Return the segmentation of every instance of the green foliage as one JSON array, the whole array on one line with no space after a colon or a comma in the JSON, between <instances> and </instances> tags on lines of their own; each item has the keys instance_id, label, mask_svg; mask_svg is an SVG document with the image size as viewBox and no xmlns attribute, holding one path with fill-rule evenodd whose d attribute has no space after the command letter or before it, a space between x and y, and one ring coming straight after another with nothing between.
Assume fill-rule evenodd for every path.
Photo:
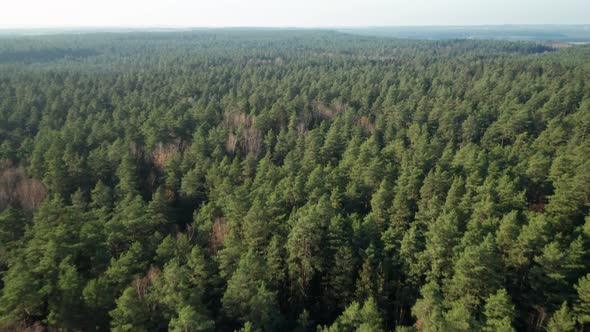
<instances>
[{"instance_id":1,"label":"green foliage","mask_svg":"<svg viewBox=\"0 0 590 332\"><path fill-rule=\"evenodd\" d=\"M374 299L368 298L361 307L358 302L352 302L336 320L332 326L321 328L322 331L330 332L331 331L384 331L381 315Z\"/></svg>"},{"instance_id":2,"label":"green foliage","mask_svg":"<svg viewBox=\"0 0 590 332\"><path fill-rule=\"evenodd\" d=\"M490 295L486 300L486 303L484 309L484 314L486 318L485 325L483 329L485 331L500 331L507 332L516 330L512 327L512 323L515 317L514 305L513 305L509 296L505 289L501 289L496 292L498 293Z\"/></svg>"},{"instance_id":3,"label":"green foliage","mask_svg":"<svg viewBox=\"0 0 590 332\"><path fill-rule=\"evenodd\" d=\"M481 244L467 247L461 255L457 259L454 267L455 273L452 278L448 280L448 298L459 302L470 312L477 310L482 304L482 300L491 294L495 293L501 284L500 264L493 236L489 235Z\"/></svg>"},{"instance_id":4,"label":"green foliage","mask_svg":"<svg viewBox=\"0 0 590 332\"><path fill-rule=\"evenodd\" d=\"M324 269L324 260L321 254L323 241L325 240L325 234L328 222L331 218L333 213L332 209L328 204L327 196L323 196L319 203L305 206L294 215L293 223L293 227L289 234L287 245L288 257L288 264L290 276L296 297L302 298L306 297L309 290L312 285L310 285Z\"/></svg>"},{"instance_id":5,"label":"green foliage","mask_svg":"<svg viewBox=\"0 0 590 332\"><path fill-rule=\"evenodd\" d=\"M590 324L590 274L580 278L580 279L575 286L577 293L577 299L574 305L574 313L575 311L577 321L585 325Z\"/></svg>"},{"instance_id":6,"label":"green foliage","mask_svg":"<svg viewBox=\"0 0 590 332\"><path fill-rule=\"evenodd\" d=\"M128 287L118 299L116 300L117 308L111 311L110 314L112 318L111 324L114 331L148 331L150 327L149 323L150 317L149 307L139 297L136 290L132 287Z\"/></svg>"},{"instance_id":7,"label":"green foliage","mask_svg":"<svg viewBox=\"0 0 590 332\"><path fill-rule=\"evenodd\" d=\"M326 30L237 30L232 30L2 37L0 50L0 330L233 331L312 330L341 331L490 331L587 329L590 324L590 161L590 51L586 46L557 49L533 43L473 40L418 41L360 37Z\"/></svg>"},{"instance_id":8,"label":"green foliage","mask_svg":"<svg viewBox=\"0 0 590 332\"><path fill-rule=\"evenodd\" d=\"M547 326L547 332L560 332L575 331L575 321L568 307L567 302L564 302L560 308L560 309L555 312L551 317Z\"/></svg>"},{"instance_id":9,"label":"green foliage","mask_svg":"<svg viewBox=\"0 0 590 332\"><path fill-rule=\"evenodd\" d=\"M195 311L191 306L184 306L178 313L178 317L171 319L168 329L169 331L180 332L185 332L212 331L214 327L213 322L209 320L204 316Z\"/></svg>"}]
</instances>

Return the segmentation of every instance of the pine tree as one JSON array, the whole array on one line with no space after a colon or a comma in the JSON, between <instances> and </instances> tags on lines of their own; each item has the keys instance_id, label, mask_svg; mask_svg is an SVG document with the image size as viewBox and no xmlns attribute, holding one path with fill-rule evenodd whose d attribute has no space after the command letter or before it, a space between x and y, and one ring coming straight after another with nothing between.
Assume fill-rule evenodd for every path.
<instances>
[{"instance_id":1,"label":"pine tree","mask_svg":"<svg viewBox=\"0 0 590 332\"><path fill-rule=\"evenodd\" d=\"M139 177L137 161L136 162L135 158L128 152L123 154L120 164L116 172L119 182L116 187L119 197L125 197L129 195L133 196L134 195L139 194Z\"/></svg>"},{"instance_id":2,"label":"pine tree","mask_svg":"<svg viewBox=\"0 0 590 332\"><path fill-rule=\"evenodd\" d=\"M374 299L370 298L364 302L362 308L357 301L350 304L331 326L321 328L321 331L329 332L336 331L384 331L382 318L376 303Z\"/></svg>"},{"instance_id":3,"label":"pine tree","mask_svg":"<svg viewBox=\"0 0 590 332\"><path fill-rule=\"evenodd\" d=\"M425 266L430 266L432 270L427 274L432 278L439 278L449 276L452 270L452 261L454 254L454 248L458 243L460 235L460 226L458 217L454 212L442 214L435 222L430 223L428 230L425 235L426 241L426 246L422 256Z\"/></svg>"},{"instance_id":4,"label":"pine tree","mask_svg":"<svg viewBox=\"0 0 590 332\"><path fill-rule=\"evenodd\" d=\"M0 299L0 324L7 324L5 323L24 321L33 317L44 316L43 302L44 303L43 293L41 290L41 282L23 262L17 262L4 274L3 279L4 285Z\"/></svg>"},{"instance_id":5,"label":"pine tree","mask_svg":"<svg viewBox=\"0 0 590 332\"><path fill-rule=\"evenodd\" d=\"M370 257L366 257L364 261L360 271L357 279L356 284L355 298L359 301L363 301L369 298L374 298L377 294L377 289L375 279L375 274L373 268L372 261Z\"/></svg>"},{"instance_id":6,"label":"pine tree","mask_svg":"<svg viewBox=\"0 0 590 332\"><path fill-rule=\"evenodd\" d=\"M276 289L284 286L287 279L286 262L286 254L284 246L284 242L282 236L275 234L272 238L266 250L266 264L268 272L267 275L269 281L269 285Z\"/></svg>"},{"instance_id":7,"label":"pine tree","mask_svg":"<svg viewBox=\"0 0 590 332\"><path fill-rule=\"evenodd\" d=\"M46 151L45 160L47 169L44 178L44 182L51 193L59 194L65 196L69 195L69 179L67 175L65 163L63 159L63 154L65 147L62 139L56 135L54 135L54 139L50 148Z\"/></svg>"},{"instance_id":8,"label":"pine tree","mask_svg":"<svg viewBox=\"0 0 590 332\"><path fill-rule=\"evenodd\" d=\"M24 234L26 224L26 220L20 211L10 206L0 213L0 270L7 264L11 256L11 252L17 248L18 241Z\"/></svg>"},{"instance_id":9,"label":"pine tree","mask_svg":"<svg viewBox=\"0 0 590 332\"><path fill-rule=\"evenodd\" d=\"M225 315L231 318L244 322L249 321L250 314L255 309L251 307L253 299L257 294L261 285L264 281L264 274L265 270L262 259L258 254L251 250L240 260L238 267L229 280L226 290L221 301Z\"/></svg>"},{"instance_id":10,"label":"pine tree","mask_svg":"<svg viewBox=\"0 0 590 332\"><path fill-rule=\"evenodd\" d=\"M450 309L444 313L444 331L460 331L465 332L472 331L475 325L474 320L470 311L464 303L459 302L455 302L451 304Z\"/></svg>"},{"instance_id":11,"label":"pine tree","mask_svg":"<svg viewBox=\"0 0 590 332\"><path fill-rule=\"evenodd\" d=\"M189 332L210 331L214 331L214 322L210 320L198 313L195 309L190 306L185 306L178 312L178 316L171 319L168 328L169 331L178 332Z\"/></svg>"},{"instance_id":12,"label":"pine tree","mask_svg":"<svg viewBox=\"0 0 590 332\"><path fill-rule=\"evenodd\" d=\"M430 281L420 288L420 297L412 308L412 314L416 319L415 327L418 331L431 332L444 330L445 326L445 319L443 315L444 313L442 305L442 296L440 286L434 281Z\"/></svg>"},{"instance_id":13,"label":"pine tree","mask_svg":"<svg viewBox=\"0 0 590 332\"><path fill-rule=\"evenodd\" d=\"M484 309L484 314L486 318L484 328L481 330L486 331L501 331L503 332L516 331L512 326L512 322L515 317L514 306L511 301L509 296L505 289L499 289L496 293L491 295L486 299L486 303Z\"/></svg>"},{"instance_id":14,"label":"pine tree","mask_svg":"<svg viewBox=\"0 0 590 332\"><path fill-rule=\"evenodd\" d=\"M590 324L590 274L588 274L580 279L575 286L574 286L577 292L577 299L575 303L573 308L576 315L576 318L579 323L585 326Z\"/></svg>"},{"instance_id":15,"label":"pine tree","mask_svg":"<svg viewBox=\"0 0 590 332\"><path fill-rule=\"evenodd\" d=\"M108 213L111 211L113 202L112 192L111 188L106 185L101 181L99 180L93 190L92 189L90 207L96 209L104 209L103 213Z\"/></svg>"},{"instance_id":16,"label":"pine tree","mask_svg":"<svg viewBox=\"0 0 590 332\"><path fill-rule=\"evenodd\" d=\"M494 238L490 233L481 244L467 247L455 262L454 269L454 275L449 281L447 299L453 301L458 301L464 305L470 311L476 310L482 305L481 300L496 292L501 283L500 264Z\"/></svg>"},{"instance_id":17,"label":"pine tree","mask_svg":"<svg viewBox=\"0 0 590 332\"><path fill-rule=\"evenodd\" d=\"M575 321L568 307L567 302L564 302L560 308L560 309L553 313L548 323L546 330L549 332L566 332L575 330Z\"/></svg>"},{"instance_id":18,"label":"pine tree","mask_svg":"<svg viewBox=\"0 0 590 332\"><path fill-rule=\"evenodd\" d=\"M317 205L309 205L305 208L300 209L293 221L293 228L291 229L287 243L288 261L288 268L295 297L302 299L306 297L309 290L310 285L319 273L324 271L323 252L322 245L325 237L324 233L327 227L327 222L331 219L333 212L329 205L327 196L323 196Z\"/></svg>"},{"instance_id":19,"label":"pine tree","mask_svg":"<svg viewBox=\"0 0 590 332\"><path fill-rule=\"evenodd\" d=\"M249 302L249 311L247 315L248 321L252 323L254 327L257 327L264 331L269 331L278 329L280 325L282 318L278 308L278 304L276 300L277 293L269 290L266 286L264 282L262 282Z\"/></svg>"},{"instance_id":20,"label":"pine tree","mask_svg":"<svg viewBox=\"0 0 590 332\"><path fill-rule=\"evenodd\" d=\"M110 311L110 316L112 317L111 326L113 331L149 330L151 326L149 324L150 316L151 314L147 303L141 299L137 293L136 289L130 286L125 289L120 297L116 301L117 306L114 310Z\"/></svg>"},{"instance_id":21,"label":"pine tree","mask_svg":"<svg viewBox=\"0 0 590 332\"><path fill-rule=\"evenodd\" d=\"M73 265L69 256L59 264L59 273L57 281L57 290L59 293L60 302L50 304L50 311L47 318L49 325L57 327L75 327L77 323L83 322L85 314L82 310L83 306L82 296L82 291L84 284L84 279L76 270L76 266Z\"/></svg>"}]
</instances>

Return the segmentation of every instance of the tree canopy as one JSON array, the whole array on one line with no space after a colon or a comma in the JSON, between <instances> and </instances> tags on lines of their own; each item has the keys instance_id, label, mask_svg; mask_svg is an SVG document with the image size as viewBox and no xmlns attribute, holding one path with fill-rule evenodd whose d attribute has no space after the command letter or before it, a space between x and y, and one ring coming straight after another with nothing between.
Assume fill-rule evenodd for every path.
<instances>
[{"instance_id":1,"label":"tree canopy","mask_svg":"<svg viewBox=\"0 0 590 332\"><path fill-rule=\"evenodd\" d=\"M97 33L0 38L0 330L43 328L51 330L180 331L474 331L562 331L590 329L590 46L557 49L537 43L472 40L415 41L350 35L324 30L220 30L216 31Z\"/></svg>"}]
</instances>

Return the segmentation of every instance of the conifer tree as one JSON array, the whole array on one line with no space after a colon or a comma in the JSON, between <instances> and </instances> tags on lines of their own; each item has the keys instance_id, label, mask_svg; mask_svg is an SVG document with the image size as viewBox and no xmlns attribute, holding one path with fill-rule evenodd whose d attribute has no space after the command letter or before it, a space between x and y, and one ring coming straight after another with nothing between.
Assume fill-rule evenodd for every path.
<instances>
[{"instance_id":1,"label":"conifer tree","mask_svg":"<svg viewBox=\"0 0 590 332\"><path fill-rule=\"evenodd\" d=\"M487 331L503 331L507 332L516 330L512 326L512 322L515 317L514 306L511 302L510 297L505 289L499 289L496 293L491 295L486 299L486 303L484 309L484 314L486 318L484 326L482 330Z\"/></svg>"},{"instance_id":2,"label":"conifer tree","mask_svg":"<svg viewBox=\"0 0 590 332\"><path fill-rule=\"evenodd\" d=\"M573 331L575 330L575 321L568 307L567 302L564 302L560 308L560 309L553 313L548 323L546 331L550 332Z\"/></svg>"}]
</instances>

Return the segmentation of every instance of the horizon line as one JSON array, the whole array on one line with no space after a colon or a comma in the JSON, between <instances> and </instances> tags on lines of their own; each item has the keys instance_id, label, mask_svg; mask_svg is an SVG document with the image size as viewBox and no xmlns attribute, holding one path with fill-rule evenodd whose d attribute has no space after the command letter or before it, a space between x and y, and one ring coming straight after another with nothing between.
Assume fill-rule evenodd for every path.
<instances>
[{"instance_id":1,"label":"horizon line","mask_svg":"<svg viewBox=\"0 0 590 332\"><path fill-rule=\"evenodd\" d=\"M249 25L223 25L201 26L179 25L10 25L4 26L0 25L0 30L20 30L43 29L169 29L173 30L190 29L285 29L343 29L352 28L356 29L369 28L421 28L452 27L515 27L513 26L526 27L561 26L590 26L590 23L516 23L472 24L427 24L423 25L419 24L401 25L332 25L302 26L292 25L279 26Z\"/></svg>"}]
</instances>

